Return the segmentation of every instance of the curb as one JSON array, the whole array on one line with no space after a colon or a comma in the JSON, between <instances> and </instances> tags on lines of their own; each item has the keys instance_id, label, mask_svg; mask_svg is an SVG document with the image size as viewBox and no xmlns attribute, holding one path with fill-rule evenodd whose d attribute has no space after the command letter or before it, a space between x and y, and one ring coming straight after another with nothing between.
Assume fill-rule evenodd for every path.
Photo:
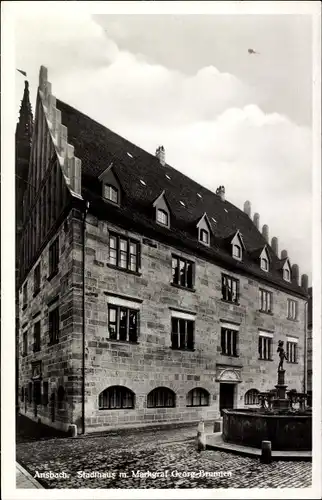
<instances>
[{"instance_id":1,"label":"curb","mask_svg":"<svg viewBox=\"0 0 322 500\"><path fill-rule=\"evenodd\" d=\"M16 461L16 469L18 469L23 475L26 478L30 481L35 488L40 489L45 489L29 472ZM24 488L16 488L19 489L26 489Z\"/></svg>"}]
</instances>

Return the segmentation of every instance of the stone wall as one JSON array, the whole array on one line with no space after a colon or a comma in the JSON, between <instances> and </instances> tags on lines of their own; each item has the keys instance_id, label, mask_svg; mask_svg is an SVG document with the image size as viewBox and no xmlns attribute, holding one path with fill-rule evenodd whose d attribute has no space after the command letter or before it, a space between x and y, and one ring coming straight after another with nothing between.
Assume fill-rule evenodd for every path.
<instances>
[{"instance_id":1,"label":"stone wall","mask_svg":"<svg viewBox=\"0 0 322 500\"><path fill-rule=\"evenodd\" d=\"M218 365L240 368L241 377L235 392L235 404L244 407L244 394L248 389L255 388L261 391L273 388L277 381L278 356L276 352L278 339L285 340L288 334L299 338L298 349L298 364L286 364L286 382L290 388L302 389L303 375L304 301L298 298L298 321L287 320L287 293L263 285L253 280L229 272L228 274L240 280L240 306L223 302L221 291L221 274L226 270L157 242L153 246L143 243L143 238L138 234L122 230L112 225L89 216L87 220L86 251L86 423L87 431L113 426L147 422L187 421L219 418L219 396ZM138 344L129 344L109 340L107 303L109 292L131 300L140 300L140 326ZM141 268L139 273L131 273L108 266L108 230L135 238L141 242ZM195 352L177 351L171 349L171 307L195 314ZM98 394L111 385L122 385L132 390L136 396L135 410L98 410ZM172 252L195 261L195 292L171 286L172 277L171 264ZM239 357L222 356L220 346L220 321L239 323ZM147 395L151 390L160 386L168 387L176 393L176 408L149 409L146 404ZM259 329L273 331L273 361L258 360L258 339ZM186 407L186 396L188 391L197 387L205 388L210 394L210 405L205 407ZM259 312L259 286L273 292L273 315Z\"/></svg>"}]
</instances>

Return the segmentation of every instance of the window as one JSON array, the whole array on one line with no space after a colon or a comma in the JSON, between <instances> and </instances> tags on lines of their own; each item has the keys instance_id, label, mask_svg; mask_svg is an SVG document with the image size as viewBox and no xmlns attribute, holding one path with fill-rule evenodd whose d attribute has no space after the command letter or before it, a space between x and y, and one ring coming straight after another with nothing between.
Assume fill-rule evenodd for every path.
<instances>
[{"instance_id":1,"label":"window","mask_svg":"<svg viewBox=\"0 0 322 500\"><path fill-rule=\"evenodd\" d=\"M261 269L265 271L268 271L269 270L269 266L268 259L266 258L261 258Z\"/></svg>"},{"instance_id":2,"label":"window","mask_svg":"<svg viewBox=\"0 0 322 500\"><path fill-rule=\"evenodd\" d=\"M272 293L266 290L261 289L259 290L260 296L260 311L270 313L272 312Z\"/></svg>"},{"instance_id":3,"label":"window","mask_svg":"<svg viewBox=\"0 0 322 500\"><path fill-rule=\"evenodd\" d=\"M28 292L27 287L28 283L26 282L23 287L23 308L26 308L27 306L28 296Z\"/></svg>"},{"instance_id":4,"label":"window","mask_svg":"<svg viewBox=\"0 0 322 500\"><path fill-rule=\"evenodd\" d=\"M287 358L289 363L297 363L297 342L287 341L287 346L286 344L287 350Z\"/></svg>"},{"instance_id":5,"label":"window","mask_svg":"<svg viewBox=\"0 0 322 500\"><path fill-rule=\"evenodd\" d=\"M48 381L44 381L43 384L43 390L42 403L45 407L46 406L48 405L48 401L49 387Z\"/></svg>"},{"instance_id":6,"label":"window","mask_svg":"<svg viewBox=\"0 0 322 500\"><path fill-rule=\"evenodd\" d=\"M118 204L119 200L118 191L118 189L111 185L106 184L104 187L104 197L114 203Z\"/></svg>"},{"instance_id":7,"label":"window","mask_svg":"<svg viewBox=\"0 0 322 500\"><path fill-rule=\"evenodd\" d=\"M194 263L185 259L173 256L172 259L172 283L183 287L193 289L193 269Z\"/></svg>"},{"instance_id":8,"label":"window","mask_svg":"<svg viewBox=\"0 0 322 500\"><path fill-rule=\"evenodd\" d=\"M290 281L290 270L288 268L284 268L283 271L283 276L284 280L289 281Z\"/></svg>"},{"instance_id":9,"label":"window","mask_svg":"<svg viewBox=\"0 0 322 500\"><path fill-rule=\"evenodd\" d=\"M59 335L59 323L60 319L59 312L59 307L58 307L53 310L49 312L49 344L53 344L58 343Z\"/></svg>"},{"instance_id":10,"label":"window","mask_svg":"<svg viewBox=\"0 0 322 500\"><path fill-rule=\"evenodd\" d=\"M239 280L233 278L226 275L222 275L222 296L223 300L237 303L238 305L239 297Z\"/></svg>"},{"instance_id":11,"label":"window","mask_svg":"<svg viewBox=\"0 0 322 500\"><path fill-rule=\"evenodd\" d=\"M58 272L59 252L59 238L56 238L54 242L50 245L49 250L49 278L54 275Z\"/></svg>"},{"instance_id":12,"label":"window","mask_svg":"<svg viewBox=\"0 0 322 500\"><path fill-rule=\"evenodd\" d=\"M24 396L25 392L24 391L24 387L21 387L21 398L20 398L22 403L23 401L24 403Z\"/></svg>"},{"instance_id":13,"label":"window","mask_svg":"<svg viewBox=\"0 0 322 500\"><path fill-rule=\"evenodd\" d=\"M240 246L235 244L233 246L233 257L240 260L242 256L242 251Z\"/></svg>"},{"instance_id":14,"label":"window","mask_svg":"<svg viewBox=\"0 0 322 500\"><path fill-rule=\"evenodd\" d=\"M28 331L24 331L23 334L23 339L22 354L23 356L27 355L28 343Z\"/></svg>"},{"instance_id":15,"label":"window","mask_svg":"<svg viewBox=\"0 0 322 500\"><path fill-rule=\"evenodd\" d=\"M205 243L203 244L209 245L209 232L207 230L203 229L201 229L200 232L200 242Z\"/></svg>"},{"instance_id":16,"label":"window","mask_svg":"<svg viewBox=\"0 0 322 500\"><path fill-rule=\"evenodd\" d=\"M33 392L33 386L32 382L29 382L28 387L28 401L31 405L32 402Z\"/></svg>"},{"instance_id":17,"label":"window","mask_svg":"<svg viewBox=\"0 0 322 500\"><path fill-rule=\"evenodd\" d=\"M40 351L40 331L41 333L40 325L40 321L38 321L34 326L34 346L33 348L34 352Z\"/></svg>"},{"instance_id":18,"label":"window","mask_svg":"<svg viewBox=\"0 0 322 500\"><path fill-rule=\"evenodd\" d=\"M175 407L175 393L171 390L165 387L160 387L153 390L148 394L147 399L147 407L150 408L171 407Z\"/></svg>"},{"instance_id":19,"label":"window","mask_svg":"<svg viewBox=\"0 0 322 500\"><path fill-rule=\"evenodd\" d=\"M297 318L297 303L295 300L289 299L288 298L287 307L287 319L296 320Z\"/></svg>"},{"instance_id":20,"label":"window","mask_svg":"<svg viewBox=\"0 0 322 500\"><path fill-rule=\"evenodd\" d=\"M33 386L33 400L36 405L40 405L41 403L41 383L39 380L35 380Z\"/></svg>"},{"instance_id":21,"label":"window","mask_svg":"<svg viewBox=\"0 0 322 500\"><path fill-rule=\"evenodd\" d=\"M244 402L245 400L245 405L258 405L259 403L259 399L258 394L259 396L259 391L255 389L250 389L245 393Z\"/></svg>"},{"instance_id":22,"label":"window","mask_svg":"<svg viewBox=\"0 0 322 500\"><path fill-rule=\"evenodd\" d=\"M161 209L157 209L157 222L163 225L168 226L169 222L169 218L168 214L165 210Z\"/></svg>"},{"instance_id":23,"label":"window","mask_svg":"<svg viewBox=\"0 0 322 500\"><path fill-rule=\"evenodd\" d=\"M261 335L259 336L258 345L259 355L259 359L264 360L271 360L272 358L272 338L267 336Z\"/></svg>"},{"instance_id":24,"label":"window","mask_svg":"<svg viewBox=\"0 0 322 500\"><path fill-rule=\"evenodd\" d=\"M172 317L172 328L171 339L172 349L190 350L194 350L194 321L180 318Z\"/></svg>"},{"instance_id":25,"label":"window","mask_svg":"<svg viewBox=\"0 0 322 500\"><path fill-rule=\"evenodd\" d=\"M34 297L40 291L41 273L40 262L39 262L34 271Z\"/></svg>"},{"instance_id":26,"label":"window","mask_svg":"<svg viewBox=\"0 0 322 500\"><path fill-rule=\"evenodd\" d=\"M221 354L230 356L234 356L236 357L238 356L237 352L238 332L237 330L233 330L228 328L222 327L221 330Z\"/></svg>"},{"instance_id":27,"label":"window","mask_svg":"<svg viewBox=\"0 0 322 500\"><path fill-rule=\"evenodd\" d=\"M109 305L108 310L108 318L109 338L112 340L118 340L128 342L137 342L138 334L138 311L119 306Z\"/></svg>"},{"instance_id":28,"label":"window","mask_svg":"<svg viewBox=\"0 0 322 500\"><path fill-rule=\"evenodd\" d=\"M112 386L102 391L99 395L99 409L129 409L134 408L134 393L126 387L120 386Z\"/></svg>"},{"instance_id":29,"label":"window","mask_svg":"<svg viewBox=\"0 0 322 500\"><path fill-rule=\"evenodd\" d=\"M63 386L59 386L57 392L57 405L59 410L63 410L64 409L65 395L66 394L65 390Z\"/></svg>"},{"instance_id":30,"label":"window","mask_svg":"<svg viewBox=\"0 0 322 500\"><path fill-rule=\"evenodd\" d=\"M135 272L138 272L139 264L139 243L125 237L122 237L118 235L112 235L111 233L109 240L109 260L110 264L117 267Z\"/></svg>"},{"instance_id":31,"label":"window","mask_svg":"<svg viewBox=\"0 0 322 500\"><path fill-rule=\"evenodd\" d=\"M187 395L187 406L208 406L209 404L209 393L205 390L201 388L195 388L190 391Z\"/></svg>"}]
</instances>

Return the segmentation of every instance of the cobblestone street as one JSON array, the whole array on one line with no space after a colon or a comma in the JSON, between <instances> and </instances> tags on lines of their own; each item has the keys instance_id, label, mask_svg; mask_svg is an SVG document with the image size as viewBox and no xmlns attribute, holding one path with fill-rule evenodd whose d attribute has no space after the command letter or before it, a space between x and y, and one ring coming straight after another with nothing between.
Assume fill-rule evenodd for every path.
<instances>
[{"instance_id":1,"label":"cobblestone street","mask_svg":"<svg viewBox=\"0 0 322 500\"><path fill-rule=\"evenodd\" d=\"M37 473L65 473L65 477L42 478L41 483L48 488L222 488L248 488L257 487L262 488L311 487L311 463L303 462L281 461L266 465L260 464L259 459L242 457L225 452L209 450L197 453L193 437L196 435L196 427L188 428L114 432L99 436L72 438L59 438L17 443L17 459L33 476ZM200 471L212 473L212 477L192 477ZM152 477L143 477L141 473L151 473ZM219 473L231 473L225 477L220 477ZM99 474L105 474L113 477L99 477ZM207 427L207 433L212 430Z\"/></svg>"}]
</instances>

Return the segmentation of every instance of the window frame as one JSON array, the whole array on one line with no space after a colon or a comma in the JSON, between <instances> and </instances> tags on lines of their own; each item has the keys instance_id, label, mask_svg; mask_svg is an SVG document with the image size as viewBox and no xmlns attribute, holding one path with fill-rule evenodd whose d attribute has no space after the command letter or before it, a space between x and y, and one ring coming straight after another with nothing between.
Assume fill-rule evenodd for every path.
<instances>
[{"instance_id":1,"label":"window frame","mask_svg":"<svg viewBox=\"0 0 322 500\"><path fill-rule=\"evenodd\" d=\"M263 335L259 335L258 338L258 359L262 361L272 361L273 339L272 337Z\"/></svg>"},{"instance_id":2,"label":"window frame","mask_svg":"<svg viewBox=\"0 0 322 500\"><path fill-rule=\"evenodd\" d=\"M298 317L298 301L291 299L288 298L287 301L287 318L288 320L297 321Z\"/></svg>"},{"instance_id":3,"label":"window frame","mask_svg":"<svg viewBox=\"0 0 322 500\"><path fill-rule=\"evenodd\" d=\"M38 262L38 263L34 270L34 290L33 294L34 298L40 291L41 285L41 262Z\"/></svg>"},{"instance_id":4,"label":"window frame","mask_svg":"<svg viewBox=\"0 0 322 500\"><path fill-rule=\"evenodd\" d=\"M260 266L263 271L268 272L269 272L269 261L267 257L261 257L260 262ZM266 267L262 264L265 262L267 263Z\"/></svg>"},{"instance_id":5,"label":"window frame","mask_svg":"<svg viewBox=\"0 0 322 500\"><path fill-rule=\"evenodd\" d=\"M232 357L239 357L238 351L239 345L239 330L221 326L220 338L221 344L220 342L221 350L221 355ZM228 341L229 338L229 343Z\"/></svg>"},{"instance_id":6,"label":"window frame","mask_svg":"<svg viewBox=\"0 0 322 500\"><path fill-rule=\"evenodd\" d=\"M242 260L242 246L239 244L234 243L232 246L232 257L237 260ZM238 249L238 256L235 252L235 249Z\"/></svg>"},{"instance_id":7,"label":"window frame","mask_svg":"<svg viewBox=\"0 0 322 500\"><path fill-rule=\"evenodd\" d=\"M172 272L172 279L171 284L182 288L190 290L194 290L195 274L195 262L180 256L172 254L171 268ZM183 279L184 284L182 284L181 276L180 272L181 268L180 263L184 263L184 281ZM188 272L188 268L189 264L191 267L191 287L190 285L190 281ZM175 269L177 269L177 283L175 280ZM176 267L174 267L174 261L176 261Z\"/></svg>"},{"instance_id":8,"label":"window frame","mask_svg":"<svg viewBox=\"0 0 322 500\"><path fill-rule=\"evenodd\" d=\"M150 391L147 395L146 404L148 409L169 408L176 408L176 396L175 392L167 387L161 386ZM162 402L163 398L163 404L157 404L156 398L159 397ZM166 404L167 401L173 404ZM160 396L157 394L160 393ZM167 397L168 399L164 399Z\"/></svg>"},{"instance_id":9,"label":"window frame","mask_svg":"<svg viewBox=\"0 0 322 500\"><path fill-rule=\"evenodd\" d=\"M202 407L209 406L210 404L210 396L209 392L205 389L200 387L197 387L192 389L187 393L186 400L186 407ZM194 404L194 400L195 396L198 396L199 400L199 404ZM206 397L206 403L202 404L201 399L202 401L202 397ZM191 404L189 403L190 399L191 397Z\"/></svg>"},{"instance_id":10,"label":"window frame","mask_svg":"<svg viewBox=\"0 0 322 500\"><path fill-rule=\"evenodd\" d=\"M135 409L135 393L130 389L125 386L112 385L106 388L98 395L98 408L100 411L105 410L126 410ZM113 406L113 404L118 398L122 404ZM101 405L102 398L104 404L104 396L106 397L105 402L110 403L107 405ZM130 399L131 401L131 405L129 405L125 402ZM116 393L117 389L119 392L118 394ZM111 391L113 395L109 394ZM112 406L111 403L111 398L112 400ZM108 395L108 397L104 394Z\"/></svg>"},{"instance_id":11,"label":"window frame","mask_svg":"<svg viewBox=\"0 0 322 500\"><path fill-rule=\"evenodd\" d=\"M200 228L199 233L199 242L200 242L205 245L208 246L210 245L210 231L204 228ZM207 235L206 241L203 239L203 235Z\"/></svg>"},{"instance_id":12,"label":"window frame","mask_svg":"<svg viewBox=\"0 0 322 500\"><path fill-rule=\"evenodd\" d=\"M157 208L156 211L156 222L161 225L167 227L169 227L169 214L165 209L161 208ZM161 220L160 221L159 214L163 214L161 215L165 216L165 222Z\"/></svg>"},{"instance_id":13,"label":"window frame","mask_svg":"<svg viewBox=\"0 0 322 500\"><path fill-rule=\"evenodd\" d=\"M104 183L104 190L103 188L104 199L105 199L115 204L115 205L119 205L119 189L113 185L109 183ZM109 189L109 193L116 193L116 201L111 197L106 196L106 189Z\"/></svg>"},{"instance_id":14,"label":"window frame","mask_svg":"<svg viewBox=\"0 0 322 500\"><path fill-rule=\"evenodd\" d=\"M195 320L182 318L174 315L171 318L171 349L175 350L184 351L195 351ZM188 326L192 327L192 330L189 332ZM182 332L181 329L182 323L184 327ZM189 339L190 334L193 340ZM176 328L173 327L176 323Z\"/></svg>"},{"instance_id":15,"label":"window frame","mask_svg":"<svg viewBox=\"0 0 322 500\"><path fill-rule=\"evenodd\" d=\"M27 329L22 332L22 356L26 356L28 353L28 329Z\"/></svg>"},{"instance_id":16,"label":"window frame","mask_svg":"<svg viewBox=\"0 0 322 500\"><path fill-rule=\"evenodd\" d=\"M112 304L108 304L108 332L110 341L122 342L132 344L137 344L139 336L139 330L140 312L139 310L124 306ZM126 334L125 339L120 338L120 333L121 311L126 311ZM134 314L136 319L136 323L135 340L130 340L130 332L131 334L130 325L130 314ZM111 337L110 325L115 325L115 332L116 338ZM115 321L110 321L110 312L115 310Z\"/></svg>"},{"instance_id":17,"label":"window frame","mask_svg":"<svg viewBox=\"0 0 322 500\"><path fill-rule=\"evenodd\" d=\"M244 404L245 406L249 406L258 405L259 403L259 391L256 389L250 389L246 391L244 395ZM251 399L251 402L248 401Z\"/></svg>"},{"instance_id":18,"label":"window frame","mask_svg":"<svg viewBox=\"0 0 322 500\"><path fill-rule=\"evenodd\" d=\"M289 268L290 267L284 267L283 270L283 279L288 282L291 282L291 272Z\"/></svg>"},{"instance_id":19,"label":"window frame","mask_svg":"<svg viewBox=\"0 0 322 500\"><path fill-rule=\"evenodd\" d=\"M298 351L297 342L287 340L286 344L286 348L287 362L291 364L297 364L298 362Z\"/></svg>"},{"instance_id":20,"label":"window frame","mask_svg":"<svg viewBox=\"0 0 322 500\"><path fill-rule=\"evenodd\" d=\"M59 343L60 325L60 309L59 305L50 310L48 313L48 327L49 341L48 345L54 345L58 343ZM54 317L54 322L53 320Z\"/></svg>"},{"instance_id":21,"label":"window frame","mask_svg":"<svg viewBox=\"0 0 322 500\"><path fill-rule=\"evenodd\" d=\"M273 312L273 294L271 291L261 288L259 288L259 311L268 314L272 314ZM266 305L266 308L263 306Z\"/></svg>"},{"instance_id":22,"label":"window frame","mask_svg":"<svg viewBox=\"0 0 322 500\"><path fill-rule=\"evenodd\" d=\"M49 247L49 274L48 279L49 279L57 274L59 269L59 234L52 242Z\"/></svg>"},{"instance_id":23,"label":"window frame","mask_svg":"<svg viewBox=\"0 0 322 500\"><path fill-rule=\"evenodd\" d=\"M41 322L40 320L36 322L35 322L33 326L34 328L34 339L33 352L39 352L41 349ZM39 332L37 331L36 333L36 329L38 329L39 327Z\"/></svg>"},{"instance_id":24,"label":"window frame","mask_svg":"<svg viewBox=\"0 0 322 500\"><path fill-rule=\"evenodd\" d=\"M240 296L239 294L240 280L224 273L222 273L221 285L222 299L220 300L238 305L239 305L239 300ZM227 298L225 298L225 295L224 290L228 290L226 293L229 296L229 289L231 289L231 292L232 298L234 293L236 294L236 298L235 300ZM235 284L235 289L236 287L235 293L233 289L233 284ZM225 283L225 281L228 282L228 287ZM231 282L231 286L229 286L229 281Z\"/></svg>"},{"instance_id":25,"label":"window frame","mask_svg":"<svg viewBox=\"0 0 322 500\"><path fill-rule=\"evenodd\" d=\"M132 273L139 273L140 267L140 259L141 253L140 242L130 237L124 236L113 232L109 232L109 265L120 270ZM135 269L131 269L131 257L135 255ZM126 266L121 266L122 257L126 253ZM126 250L122 250L121 245L122 241L126 241ZM113 261L115 258L115 264L111 262L112 257L111 256L112 251L115 253L115 257L113 257ZM134 245L136 249L135 253L131 252L131 246ZM115 247L111 247L111 240L115 240Z\"/></svg>"}]
</instances>

